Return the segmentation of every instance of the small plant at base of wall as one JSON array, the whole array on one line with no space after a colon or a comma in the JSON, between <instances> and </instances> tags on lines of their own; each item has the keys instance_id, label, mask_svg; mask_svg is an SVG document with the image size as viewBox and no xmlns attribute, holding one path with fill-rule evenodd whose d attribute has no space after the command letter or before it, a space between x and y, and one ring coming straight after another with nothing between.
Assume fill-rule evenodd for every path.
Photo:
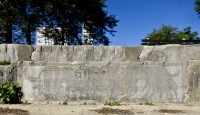
<instances>
[{"instance_id":1,"label":"small plant at base of wall","mask_svg":"<svg viewBox=\"0 0 200 115\"><path fill-rule=\"evenodd\" d=\"M111 103L112 102L107 102L103 105L115 106L120 106L120 103L119 102L115 102Z\"/></svg>"},{"instance_id":2,"label":"small plant at base of wall","mask_svg":"<svg viewBox=\"0 0 200 115\"><path fill-rule=\"evenodd\" d=\"M143 103L139 103L139 105L143 105Z\"/></svg>"},{"instance_id":3,"label":"small plant at base of wall","mask_svg":"<svg viewBox=\"0 0 200 115\"><path fill-rule=\"evenodd\" d=\"M14 104L21 103L21 99L23 95L21 91L21 88L17 82L10 83L12 82L10 81L8 81L3 84L2 85L0 88L0 100L7 104Z\"/></svg>"},{"instance_id":4,"label":"small plant at base of wall","mask_svg":"<svg viewBox=\"0 0 200 115\"><path fill-rule=\"evenodd\" d=\"M68 103L66 99L62 104L64 105L68 105Z\"/></svg>"},{"instance_id":5,"label":"small plant at base of wall","mask_svg":"<svg viewBox=\"0 0 200 115\"><path fill-rule=\"evenodd\" d=\"M152 103L146 102L143 104L151 106L156 106Z\"/></svg>"},{"instance_id":6,"label":"small plant at base of wall","mask_svg":"<svg viewBox=\"0 0 200 115\"><path fill-rule=\"evenodd\" d=\"M4 60L5 61L0 61L0 65L10 65L11 63L11 62Z\"/></svg>"}]
</instances>

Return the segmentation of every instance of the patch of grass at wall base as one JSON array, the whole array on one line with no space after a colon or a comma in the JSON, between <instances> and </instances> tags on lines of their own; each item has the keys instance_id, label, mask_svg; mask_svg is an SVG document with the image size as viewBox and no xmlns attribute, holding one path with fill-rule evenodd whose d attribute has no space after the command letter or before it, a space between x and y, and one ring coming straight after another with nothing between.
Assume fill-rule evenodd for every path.
<instances>
[{"instance_id":1,"label":"patch of grass at wall base","mask_svg":"<svg viewBox=\"0 0 200 115\"><path fill-rule=\"evenodd\" d=\"M0 65L10 65L11 63L11 62L4 60L5 61L0 61Z\"/></svg>"},{"instance_id":2,"label":"patch of grass at wall base","mask_svg":"<svg viewBox=\"0 0 200 115\"><path fill-rule=\"evenodd\" d=\"M103 105L115 106L120 106L120 103L119 102L115 102L111 103L112 102L107 102Z\"/></svg>"},{"instance_id":3,"label":"patch of grass at wall base","mask_svg":"<svg viewBox=\"0 0 200 115\"><path fill-rule=\"evenodd\" d=\"M156 106L152 103L146 102L143 104L151 106Z\"/></svg>"}]
</instances>

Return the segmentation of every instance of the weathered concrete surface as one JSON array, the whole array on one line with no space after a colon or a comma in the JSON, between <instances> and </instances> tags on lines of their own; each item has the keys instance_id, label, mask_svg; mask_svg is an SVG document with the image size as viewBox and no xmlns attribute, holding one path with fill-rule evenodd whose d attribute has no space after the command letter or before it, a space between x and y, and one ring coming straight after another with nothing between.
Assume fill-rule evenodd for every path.
<instances>
[{"instance_id":1,"label":"weathered concrete surface","mask_svg":"<svg viewBox=\"0 0 200 115\"><path fill-rule=\"evenodd\" d=\"M160 62L175 62L193 60L200 60L200 45L174 45L152 46L146 46L132 47L110 46L37 46L33 47L26 45L3 44L2 44L0 46L0 61L7 60L12 62L23 61L32 61L30 60L39 61L55 62L76 61L105 61L124 62L128 61L133 62L141 62L145 61Z\"/></svg>"},{"instance_id":2,"label":"weathered concrete surface","mask_svg":"<svg viewBox=\"0 0 200 115\"><path fill-rule=\"evenodd\" d=\"M4 83L5 81L9 80L13 81L17 81L17 68L15 64L11 64L13 65L8 65L6 66L0 65L0 85Z\"/></svg>"},{"instance_id":3,"label":"weathered concrete surface","mask_svg":"<svg viewBox=\"0 0 200 115\"><path fill-rule=\"evenodd\" d=\"M132 62L138 61L139 56L141 51L142 51L143 47L129 47L111 46L112 47L104 46L35 46L35 50L36 49L32 54L32 60L37 61L57 62L72 61L117 61L121 62L128 61L134 61Z\"/></svg>"},{"instance_id":4,"label":"weathered concrete surface","mask_svg":"<svg viewBox=\"0 0 200 115\"><path fill-rule=\"evenodd\" d=\"M66 99L71 100L92 100L105 102L110 100L125 101L136 101L140 102L144 101L153 102L199 102L200 98L200 88L199 84L200 66L200 45L175 45L153 46L127 47L113 46L114 47L102 46L37 46L33 47L26 45L22 45L0 44L0 61L6 60L12 62L12 65L8 66L0 66L0 82L3 82L8 79L13 79L18 81L22 87L23 91L25 95L24 99L29 100L60 100L62 101Z\"/></svg>"},{"instance_id":5,"label":"weathered concrete surface","mask_svg":"<svg viewBox=\"0 0 200 115\"><path fill-rule=\"evenodd\" d=\"M153 102L184 102L185 96L186 62L172 63L168 63L136 62L132 63L128 62L86 62L64 62L60 63L40 62L26 61L28 62L18 63L18 81L23 88L24 96L25 94L24 100L61 100L59 101L67 100L93 100L102 102L111 101L145 102L143 101Z\"/></svg>"},{"instance_id":6,"label":"weathered concrete surface","mask_svg":"<svg viewBox=\"0 0 200 115\"><path fill-rule=\"evenodd\" d=\"M143 47L123 47L125 48L125 52L126 56L125 61L130 61L134 62L139 60L139 58L140 54L143 49Z\"/></svg>"},{"instance_id":7,"label":"weathered concrete surface","mask_svg":"<svg viewBox=\"0 0 200 115\"><path fill-rule=\"evenodd\" d=\"M9 44L1 44L0 47L0 61L2 61L6 60L14 63L18 61L30 61L31 59L32 52L33 48L31 46L25 45Z\"/></svg>"},{"instance_id":8,"label":"weathered concrete surface","mask_svg":"<svg viewBox=\"0 0 200 115\"><path fill-rule=\"evenodd\" d=\"M125 61L138 62L148 61L157 62L175 62L193 60L200 60L200 45L163 45L161 46L145 46L133 47L107 46L35 46L36 50L32 53L32 60L37 61L57 62L68 61L106 61L127 62Z\"/></svg>"},{"instance_id":9,"label":"weathered concrete surface","mask_svg":"<svg viewBox=\"0 0 200 115\"><path fill-rule=\"evenodd\" d=\"M177 62L181 61L196 60L200 60L200 45L164 45L160 46L143 46L144 48L141 53L139 59L140 57L140 61L145 61L162 62Z\"/></svg>"},{"instance_id":10,"label":"weathered concrete surface","mask_svg":"<svg viewBox=\"0 0 200 115\"><path fill-rule=\"evenodd\" d=\"M187 98L186 96L186 102L200 102L200 61L198 60L192 60L188 62L187 73L187 81L186 94Z\"/></svg>"}]
</instances>

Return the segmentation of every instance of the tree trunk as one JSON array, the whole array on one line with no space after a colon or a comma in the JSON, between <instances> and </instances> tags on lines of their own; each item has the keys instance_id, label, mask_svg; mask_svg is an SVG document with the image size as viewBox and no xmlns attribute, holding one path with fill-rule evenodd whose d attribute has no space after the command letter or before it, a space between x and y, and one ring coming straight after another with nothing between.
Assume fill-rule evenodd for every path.
<instances>
[{"instance_id":1,"label":"tree trunk","mask_svg":"<svg viewBox=\"0 0 200 115\"><path fill-rule=\"evenodd\" d=\"M64 33L65 29L63 28L61 28L61 37L62 35L61 40L61 45L64 45L65 41L65 34L64 36L65 31Z\"/></svg>"},{"instance_id":2,"label":"tree trunk","mask_svg":"<svg viewBox=\"0 0 200 115\"><path fill-rule=\"evenodd\" d=\"M25 23L26 29L25 27L26 31L26 43L27 45L31 45L31 33L30 29L30 25L29 21L26 25Z\"/></svg>"},{"instance_id":3,"label":"tree trunk","mask_svg":"<svg viewBox=\"0 0 200 115\"><path fill-rule=\"evenodd\" d=\"M27 45L31 45L31 33L30 26L31 28L30 24L31 24L27 15L27 5L26 0L20 1L22 2L21 5L22 3L22 8L23 12L22 10L23 15L25 28L26 42Z\"/></svg>"},{"instance_id":4,"label":"tree trunk","mask_svg":"<svg viewBox=\"0 0 200 115\"><path fill-rule=\"evenodd\" d=\"M65 41L64 36L62 34L61 45L64 45Z\"/></svg>"},{"instance_id":5,"label":"tree trunk","mask_svg":"<svg viewBox=\"0 0 200 115\"><path fill-rule=\"evenodd\" d=\"M5 42L9 44L12 44L12 24L8 24L6 27L7 31L6 36L6 41Z\"/></svg>"}]
</instances>

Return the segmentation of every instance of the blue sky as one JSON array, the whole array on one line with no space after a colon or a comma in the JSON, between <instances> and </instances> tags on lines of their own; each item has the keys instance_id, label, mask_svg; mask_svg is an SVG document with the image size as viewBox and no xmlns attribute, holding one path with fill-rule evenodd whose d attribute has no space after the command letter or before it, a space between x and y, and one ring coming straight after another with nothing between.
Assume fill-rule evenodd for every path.
<instances>
[{"instance_id":1,"label":"blue sky","mask_svg":"<svg viewBox=\"0 0 200 115\"><path fill-rule=\"evenodd\" d=\"M194 10L195 4L194 4L196 0L107 0L105 4L109 7L104 10L108 11L108 14L114 14L116 15L116 19L120 20L117 27L113 28L118 31L117 32L113 38L111 35L107 35L109 36L111 42L110 46L137 46L141 45L141 39L144 39L151 31L152 33L153 28L159 28L163 25L162 24L171 26L176 27L180 30L188 26L192 26L192 31L197 31L200 37L200 19L198 15Z\"/></svg>"}]
</instances>

